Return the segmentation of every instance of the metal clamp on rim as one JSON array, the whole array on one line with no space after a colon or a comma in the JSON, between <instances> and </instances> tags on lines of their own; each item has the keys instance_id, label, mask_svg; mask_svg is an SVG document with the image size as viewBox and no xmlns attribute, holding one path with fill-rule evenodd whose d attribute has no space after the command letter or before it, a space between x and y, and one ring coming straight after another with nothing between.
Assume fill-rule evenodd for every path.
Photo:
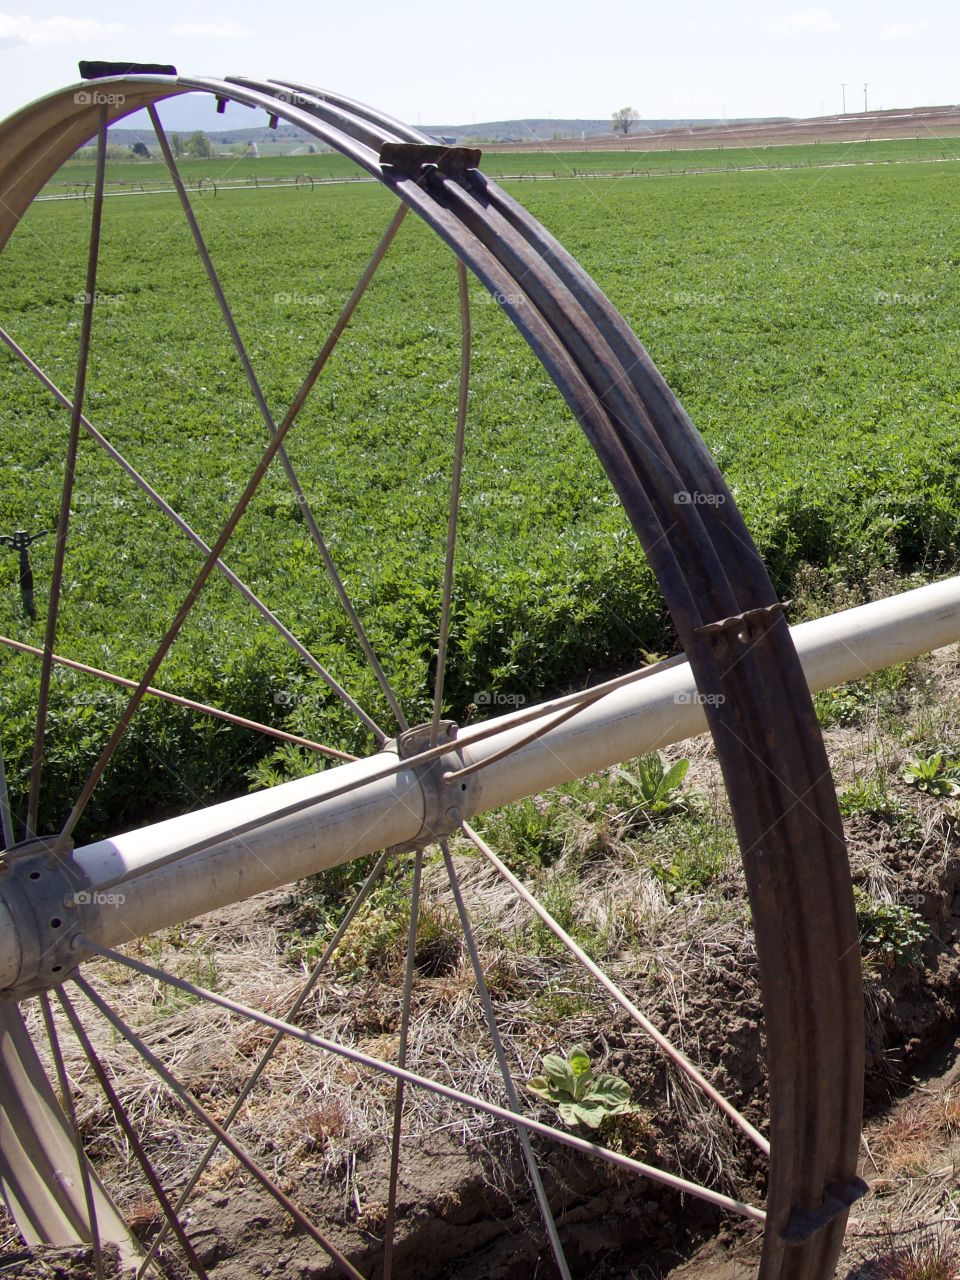
<instances>
[{"instance_id":1,"label":"metal clamp on rim","mask_svg":"<svg viewBox=\"0 0 960 1280\"><path fill-rule=\"evenodd\" d=\"M868 1193L870 1187L862 1178L854 1177L851 1181L830 1183L825 1189L823 1201L818 1209L811 1211L794 1209L782 1234L783 1239L792 1244L801 1243L810 1238L851 1207L856 1201Z\"/></svg>"},{"instance_id":2,"label":"metal clamp on rim","mask_svg":"<svg viewBox=\"0 0 960 1280\"><path fill-rule=\"evenodd\" d=\"M452 766L456 769L463 768L465 763L461 750L451 750L420 765L413 765L423 795L424 815L420 829L411 841L389 848L392 853L418 851L459 829L463 819L475 811L479 804L480 786L477 773L451 782L444 781L444 775ZM437 727L435 744L433 723L428 723L410 728L385 745L385 750L396 750L401 760L411 759L437 745L455 742L459 727L454 720L441 720Z\"/></svg>"},{"instance_id":3,"label":"metal clamp on rim","mask_svg":"<svg viewBox=\"0 0 960 1280\"><path fill-rule=\"evenodd\" d=\"M785 612L793 602L789 600L780 601L719 620L704 624L695 629L695 634L711 636L735 631L746 630L760 625L781 612Z\"/></svg>"}]
</instances>

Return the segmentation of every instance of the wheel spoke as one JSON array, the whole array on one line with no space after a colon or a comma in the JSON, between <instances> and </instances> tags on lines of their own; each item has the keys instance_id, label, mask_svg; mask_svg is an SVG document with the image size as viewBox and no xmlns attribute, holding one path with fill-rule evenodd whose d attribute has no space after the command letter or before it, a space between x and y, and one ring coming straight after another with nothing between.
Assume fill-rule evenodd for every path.
<instances>
[{"instance_id":1,"label":"wheel spoke","mask_svg":"<svg viewBox=\"0 0 960 1280\"><path fill-rule=\"evenodd\" d=\"M671 1043L570 936L538 901L507 868L483 839L468 823L464 822L462 828L466 835L519 896L539 917L569 952L582 964L638 1025L642 1027L668 1057L767 1156L771 1150L769 1142L702 1074L686 1056Z\"/></svg>"},{"instance_id":2,"label":"wheel spoke","mask_svg":"<svg viewBox=\"0 0 960 1280\"><path fill-rule=\"evenodd\" d=\"M44 650L31 767L26 820L27 836L36 835L47 718L52 671L52 655L55 644L71 506L78 452L81 414L84 400L96 289L103 204L107 139L107 107L100 108L95 183L83 310L68 443L57 528L44 640Z\"/></svg>"},{"instance_id":3,"label":"wheel spoke","mask_svg":"<svg viewBox=\"0 0 960 1280\"><path fill-rule=\"evenodd\" d=\"M324 681L336 695L361 721L379 741L383 740L383 733L351 696L252 590L219 558L215 564L221 574L256 608L267 622ZM212 549L108 440L81 414L81 424L94 441L128 474L145 494L206 557ZM0 338L8 347L69 412L73 410L72 402L1 327Z\"/></svg>"},{"instance_id":4,"label":"wheel spoke","mask_svg":"<svg viewBox=\"0 0 960 1280\"><path fill-rule=\"evenodd\" d=\"M97 1280L104 1280L105 1276L101 1241L90 1170L80 1133L70 1084L63 1058L56 1026L54 1022L47 992L40 992L39 1003L61 1093L63 1108L72 1131L80 1174L94 1258L95 1271Z\"/></svg>"},{"instance_id":5,"label":"wheel spoke","mask_svg":"<svg viewBox=\"0 0 960 1280\"><path fill-rule=\"evenodd\" d=\"M228 543L287 434L291 428L384 256L400 224L400 220L396 215L379 244L273 437L268 445L169 628L148 665L119 722L88 777L54 846L54 852L63 853L94 790L145 695L146 690L189 615L223 550ZM383 742L387 736L377 727L378 735Z\"/></svg>"},{"instance_id":6,"label":"wheel spoke","mask_svg":"<svg viewBox=\"0 0 960 1280\"><path fill-rule=\"evenodd\" d=\"M439 632L431 731L431 745L436 745L441 717L447 650L451 616L456 541L471 367L471 323L467 273L463 262L457 258L457 272L461 333L461 355L457 418L446 545L441 616Z\"/></svg>"},{"instance_id":7,"label":"wheel spoke","mask_svg":"<svg viewBox=\"0 0 960 1280\"><path fill-rule=\"evenodd\" d=\"M0 833L2 837L5 849L10 848L15 842L15 835L12 814L9 799L9 792L6 780L2 743L0 743Z\"/></svg>"},{"instance_id":8,"label":"wheel spoke","mask_svg":"<svg viewBox=\"0 0 960 1280\"><path fill-rule=\"evenodd\" d=\"M146 690L147 694L187 709L221 719L225 722L291 743L345 762L354 761L356 757L300 736L155 687L150 685ZM136 689L136 682L120 676L53 653L52 659L54 663L127 689ZM40 657L43 651L19 641L0 635L0 643L22 653Z\"/></svg>"},{"instance_id":9,"label":"wheel spoke","mask_svg":"<svg viewBox=\"0 0 960 1280\"><path fill-rule=\"evenodd\" d=\"M208 1274L201 1263L174 1210L154 1168L127 1113L66 992L60 987L57 992L60 1003L117 1121L132 1149L148 1183L157 1199L166 1220L166 1226L173 1230L187 1258L189 1265L199 1280L209 1280ZM148 1257L139 1271L142 1275L149 1261Z\"/></svg>"},{"instance_id":10,"label":"wheel spoke","mask_svg":"<svg viewBox=\"0 0 960 1280\"><path fill-rule=\"evenodd\" d=\"M511 1111L520 1114L521 1110L519 1100L507 1059L471 924L447 841L443 839L440 844L448 877L455 901L488 1029L493 1045ZM553 1214L527 1132L518 1124L517 1132L527 1167L558 1269L563 1280L570 1280L570 1273Z\"/></svg>"},{"instance_id":11,"label":"wheel spoke","mask_svg":"<svg viewBox=\"0 0 960 1280\"><path fill-rule=\"evenodd\" d=\"M550 1138L556 1142L629 1170L712 1204L760 1222L766 1221L766 1214L761 1209L563 1131L372 1056L361 1051L314 1034L112 949L98 946L82 938L79 944L89 951L114 961L146 976L278 1031L283 1034L372 1070L415 1085L458 1104ZM87 987L85 980L78 976L74 979Z\"/></svg>"},{"instance_id":12,"label":"wheel spoke","mask_svg":"<svg viewBox=\"0 0 960 1280\"><path fill-rule=\"evenodd\" d=\"M208 250L167 138L155 107L151 106L148 111L165 161L196 247L253 396L270 435L275 436L277 429ZM320 553L332 583L365 655L401 730L406 730L408 724L393 689L371 644L327 546L285 447L281 446L278 456L310 533ZM408 206L400 204L396 217L397 228L406 215Z\"/></svg>"},{"instance_id":13,"label":"wheel spoke","mask_svg":"<svg viewBox=\"0 0 960 1280\"><path fill-rule=\"evenodd\" d=\"M389 856L385 851L379 858L356 895L344 917L296 998L287 1011L285 1020L289 1022L297 1015L309 997L360 908L381 878ZM284 1037L284 1032L277 1030L251 1073L246 1080L223 1123L224 1129L229 1129L250 1094L258 1082ZM197 1183L220 1145L219 1139L215 1134L178 1199L175 1212L179 1213L191 1195ZM164 1238L165 1227L151 1246L141 1270L141 1274Z\"/></svg>"},{"instance_id":14,"label":"wheel spoke","mask_svg":"<svg viewBox=\"0 0 960 1280\"><path fill-rule=\"evenodd\" d=\"M120 1036L132 1046L185 1108L195 1116L234 1156L267 1192L281 1205L301 1229L311 1236L352 1280L364 1280L363 1276L336 1247L319 1230L309 1217L276 1184L242 1145L225 1130L163 1064L137 1034L78 972L72 976L74 981Z\"/></svg>"},{"instance_id":15,"label":"wheel spoke","mask_svg":"<svg viewBox=\"0 0 960 1280\"><path fill-rule=\"evenodd\" d=\"M409 920L407 937L398 1058L398 1066L406 1069L418 921L420 909L423 851L418 849L415 856ZM404 1102L405 1080L396 1078L395 1087L387 1209L384 1231L384 1248L382 1280L392 1280L393 1258Z\"/></svg>"},{"instance_id":16,"label":"wheel spoke","mask_svg":"<svg viewBox=\"0 0 960 1280\"><path fill-rule=\"evenodd\" d=\"M607 694L605 690L601 692L591 691L579 697L577 701L524 737L477 763L456 770L446 771L443 776L444 782L450 784L474 773L520 750L569 720L579 713L602 699Z\"/></svg>"}]
</instances>

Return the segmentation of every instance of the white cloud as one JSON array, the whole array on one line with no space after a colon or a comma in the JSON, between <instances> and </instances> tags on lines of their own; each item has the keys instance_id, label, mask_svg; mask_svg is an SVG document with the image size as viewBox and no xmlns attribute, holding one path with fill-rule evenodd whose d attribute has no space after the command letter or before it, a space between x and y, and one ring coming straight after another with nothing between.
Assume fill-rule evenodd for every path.
<instances>
[{"instance_id":1,"label":"white cloud","mask_svg":"<svg viewBox=\"0 0 960 1280\"><path fill-rule=\"evenodd\" d=\"M907 38L930 25L926 20L890 23L881 30L880 34L881 38L889 40Z\"/></svg>"},{"instance_id":2,"label":"white cloud","mask_svg":"<svg viewBox=\"0 0 960 1280\"><path fill-rule=\"evenodd\" d=\"M252 30L229 20L198 23L185 23L177 24L169 28L170 34L181 36L190 36L209 37L225 39L241 39L254 34Z\"/></svg>"},{"instance_id":3,"label":"white cloud","mask_svg":"<svg viewBox=\"0 0 960 1280\"><path fill-rule=\"evenodd\" d=\"M782 15L776 22L766 29L780 33L825 32L837 30L840 25L832 15L823 9L814 7L801 12L793 12Z\"/></svg>"},{"instance_id":4,"label":"white cloud","mask_svg":"<svg viewBox=\"0 0 960 1280\"><path fill-rule=\"evenodd\" d=\"M9 47L23 45L36 47L85 42L131 32L132 28L123 23L103 22L93 19L61 17L55 16L38 20L23 14L18 15L0 12L0 47Z\"/></svg>"}]
</instances>

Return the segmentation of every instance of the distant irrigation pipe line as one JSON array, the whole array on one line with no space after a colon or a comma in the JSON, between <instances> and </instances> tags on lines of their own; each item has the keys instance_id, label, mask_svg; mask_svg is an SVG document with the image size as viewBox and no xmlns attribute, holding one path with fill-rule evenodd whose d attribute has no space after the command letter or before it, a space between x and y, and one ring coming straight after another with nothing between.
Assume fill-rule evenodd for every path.
<instances>
[{"instance_id":1,"label":"distant irrigation pipe line","mask_svg":"<svg viewBox=\"0 0 960 1280\"><path fill-rule=\"evenodd\" d=\"M524 172L492 175L500 182L547 182L635 178L692 177L752 173L831 169L959 162L959 156L941 155L936 157L794 163L778 161L767 164L728 164L704 167L633 168L620 170L580 170L573 168L565 172ZM375 183L377 179L364 174L325 177L299 174L295 178L272 181L232 181L228 179L199 179L194 189L195 193L216 195L227 191L279 189L312 190L316 187ZM173 186L141 187L103 191L105 197L176 194ZM36 196L35 202L88 200L90 192L86 189Z\"/></svg>"}]
</instances>

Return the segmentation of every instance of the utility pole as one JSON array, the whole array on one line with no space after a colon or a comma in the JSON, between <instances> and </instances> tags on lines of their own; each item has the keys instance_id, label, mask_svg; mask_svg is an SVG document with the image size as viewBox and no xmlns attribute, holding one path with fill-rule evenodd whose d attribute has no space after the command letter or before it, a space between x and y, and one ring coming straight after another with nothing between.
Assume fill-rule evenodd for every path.
<instances>
[{"instance_id":1,"label":"utility pole","mask_svg":"<svg viewBox=\"0 0 960 1280\"><path fill-rule=\"evenodd\" d=\"M846 83L842 83L841 87L842 91L842 113L846 115L845 92L847 85Z\"/></svg>"},{"instance_id":2,"label":"utility pole","mask_svg":"<svg viewBox=\"0 0 960 1280\"><path fill-rule=\"evenodd\" d=\"M864 110L865 114L868 110L867 101L867 94L868 84L864 82Z\"/></svg>"}]
</instances>

